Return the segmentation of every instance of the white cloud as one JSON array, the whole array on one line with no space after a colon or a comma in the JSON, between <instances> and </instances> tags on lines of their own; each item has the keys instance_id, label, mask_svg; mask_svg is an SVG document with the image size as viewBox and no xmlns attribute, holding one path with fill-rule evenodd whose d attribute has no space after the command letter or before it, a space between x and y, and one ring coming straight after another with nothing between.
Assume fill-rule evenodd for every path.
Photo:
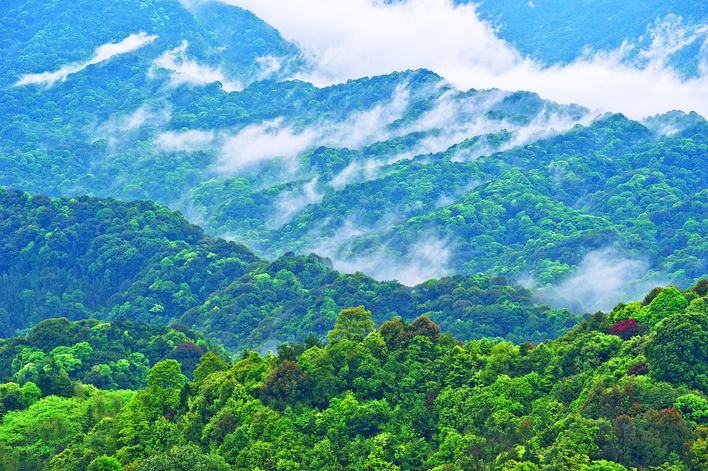
<instances>
[{"instance_id":1,"label":"white cloud","mask_svg":"<svg viewBox=\"0 0 708 471\"><path fill-rule=\"evenodd\" d=\"M330 183L334 188L340 189L348 184L373 179L377 175L379 167L388 163L388 162L367 161L357 160L359 159L353 161L331 180Z\"/></svg>"},{"instance_id":2,"label":"white cloud","mask_svg":"<svg viewBox=\"0 0 708 471\"><path fill-rule=\"evenodd\" d=\"M427 230L420 233L416 241L409 246L405 254L396 254L385 245L374 253L362 255L353 246L359 241L367 237L378 234L390 229L400 217L396 212L389 212L382 215L374 225L364 225L358 215L350 216L335 226L328 220L323 221L320 225L309 232L309 238L302 252L313 252L330 259L335 269L345 273L360 271L373 278L381 281L396 280L408 286L412 286L434 278L449 275L453 251L447 238L441 237L433 230Z\"/></svg>"},{"instance_id":3,"label":"white cloud","mask_svg":"<svg viewBox=\"0 0 708 471\"><path fill-rule=\"evenodd\" d=\"M325 0L223 0L250 10L277 28L283 36L299 45L317 66L317 70L305 78L320 84L336 82L363 76L385 74L397 70L428 68L440 74L462 89L495 87L511 90L533 90L547 98L564 103L576 102L592 109L622 112L634 119L675 109L692 110L708 116L708 76L684 79L665 64L668 54L691 41L700 39L706 32L703 26L690 28L671 18L655 26L651 46L640 54L640 65L629 65L627 60L638 56L630 45L609 53L590 55L563 66L544 67L522 56L506 42L496 37L491 27L478 19L474 4L455 5L449 0L411 0L389 4L374 0L343 0L336 2Z\"/></svg>"},{"instance_id":4,"label":"white cloud","mask_svg":"<svg viewBox=\"0 0 708 471\"><path fill-rule=\"evenodd\" d=\"M256 58L256 63L259 65L260 71L258 75L257 80L263 80L268 78L280 71L282 67L283 58L280 58L272 56L264 56Z\"/></svg>"},{"instance_id":5,"label":"white cloud","mask_svg":"<svg viewBox=\"0 0 708 471\"><path fill-rule=\"evenodd\" d=\"M357 148L377 141L387 137L388 135L383 128L402 116L409 104L409 96L408 83L397 85L390 100L379 104L368 110L356 112L341 122L319 125L323 130L324 144L331 144L340 147Z\"/></svg>"},{"instance_id":6,"label":"white cloud","mask_svg":"<svg viewBox=\"0 0 708 471\"><path fill-rule=\"evenodd\" d=\"M155 140L155 145L160 149L164 151L192 151L205 149L209 147L214 140L215 136L214 132L210 131L190 130L189 131L181 132L168 131L160 134Z\"/></svg>"},{"instance_id":7,"label":"white cloud","mask_svg":"<svg viewBox=\"0 0 708 471\"><path fill-rule=\"evenodd\" d=\"M319 203L323 199L324 193L319 192L317 188L318 179L314 178L300 187L295 188L291 191L281 193L275 199L273 205L274 214L266 224L269 229L274 229L280 227L288 222L298 213L309 204Z\"/></svg>"},{"instance_id":8,"label":"white cloud","mask_svg":"<svg viewBox=\"0 0 708 471\"><path fill-rule=\"evenodd\" d=\"M97 64L118 55L134 51L154 41L158 36L148 36L146 33L142 32L137 34L132 34L122 41L118 43L111 43L105 44L97 48L92 59L84 62L78 62L64 66L57 71L34 74L23 75L14 86L21 86L31 84L44 84L51 86L58 81L64 81L67 76L81 71L90 65Z\"/></svg>"},{"instance_id":9,"label":"white cloud","mask_svg":"<svg viewBox=\"0 0 708 471\"><path fill-rule=\"evenodd\" d=\"M168 122L170 115L170 111L168 106L161 107L157 106L144 105L130 113L122 115L115 115L99 125L91 132L92 138L92 142L101 139L108 139L110 144L113 145L127 139L127 133L138 129L145 125L157 126L161 126Z\"/></svg>"},{"instance_id":10,"label":"white cloud","mask_svg":"<svg viewBox=\"0 0 708 471\"><path fill-rule=\"evenodd\" d=\"M229 80L223 73L220 68L215 68L197 63L189 58L186 52L189 43L185 40L180 46L174 49L167 51L155 60L154 63L157 67L171 71L171 83L174 87L184 83L195 85L204 85L215 82L221 82L223 89L228 92L242 90L242 85L238 82Z\"/></svg>"},{"instance_id":11,"label":"white cloud","mask_svg":"<svg viewBox=\"0 0 708 471\"><path fill-rule=\"evenodd\" d=\"M464 149L454 156L453 160L472 160L486 153L503 150L549 136L570 128L577 123L588 124L593 116L590 112L580 116L573 115L564 107L543 109L527 124L500 119L491 119L485 115L511 94L498 90L481 91L461 99L461 92L452 90L437 98L437 89L430 89L427 95L418 95L417 99L427 96L432 104L432 108L407 125L391 130L387 126L403 117L411 102L409 83L400 83L389 97L381 100L368 109L356 111L341 119L321 119L305 127L289 125L283 117L245 127L230 137L226 131L218 132L218 144L221 148L220 158L214 168L216 172L233 174L257 162L281 159L286 173L296 169L296 157L306 151L321 146L356 149L419 131L437 130L410 148L399 152L393 149L382 157L378 155L365 155L353 161L328 183L337 189L349 183L371 179L381 175L382 169L402 159L442 151L472 136L496 133L503 130L511 131L514 135L508 142L496 147L485 145L483 139L475 149ZM201 143L212 144L217 142L202 135L183 135L185 139L195 139ZM175 140L179 134L172 133L160 137L159 144L165 139Z\"/></svg>"},{"instance_id":12,"label":"white cloud","mask_svg":"<svg viewBox=\"0 0 708 471\"><path fill-rule=\"evenodd\" d=\"M383 129L386 125L400 118L408 105L408 93L405 83L397 87L389 100L378 104L367 110L354 112L342 120L321 120L304 128L295 128L284 123L283 117L276 119L248 126L233 136L226 138L217 167L217 171L234 172L250 164L282 157L291 161L300 153L317 146L327 145L357 148L377 141L386 135Z\"/></svg>"},{"instance_id":13,"label":"white cloud","mask_svg":"<svg viewBox=\"0 0 708 471\"><path fill-rule=\"evenodd\" d=\"M651 44L649 48L640 52L640 57L647 60L652 63L662 65L667 63L671 55L705 36L708 31L708 26L704 25L696 25L690 26L684 25L681 18L673 15L670 15L662 21L658 21L651 31Z\"/></svg>"},{"instance_id":14,"label":"white cloud","mask_svg":"<svg viewBox=\"0 0 708 471\"><path fill-rule=\"evenodd\" d=\"M279 157L291 158L310 147L317 137L315 129L309 129L300 132L282 124L282 118L263 123L247 126L234 136L227 138L223 146L220 158L216 170L227 173L237 171L243 167L261 161L272 160Z\"/></svg>"},{"instance_id":15,"label":"white cloud","mask_svg":"<svg viewBox=\"0 0 708 471\"><path fill-rule=\"evenodd\" d=\"M542 289L542 296L553 305L566 307L570 304L574 304L585 312L595 312L599 310L608 312L612 309L619 299L628 300L634 300L639 299L655 286L665 285L667 281L660 279L642 279L648 272L649 266L648 261L621 253L615 249L606 248L587 253L579 264L576 271L556 286Z\"/></svg>"},{"instance_id":16,"label":"white cloud","mask_svg":"<svg viewBox=\"0 0 708 471\"><path fill-rule=\"evenodd\" d=\"M490 119L486 114L511 94L500 90L491 90L478 93L461 100L458 91L454 90L445 94L436 102L432 109L423 114L420 118L397 134L402 135L410 132L440 129L438 133L425 138L412 153L415 155L442 151L470 137L497 133L505 130L513 133L512 139L499 147L492 147L481 145L472 152L468 150L460 151L453 160L471 160L491 152L501 151L554 135L570 128L577 124L590 124L595 113L589 112L577 116L566 108L551 109L546 106L528 123L510 121L506 119Z\"/></svg>"},{"instance_id":17,"label":"white cloud","mask_svg":"<svg viewBox=\"0 0 708 471\"><path fill-rule=\"evenodd\" d=\"M448 241L438 237L431 233L420 234L419 240L411 246L408 253L403 256L396 257L389 253L385 249L368 256L356 256L346 259L341 259L341 249L331 252L317 252L324 253L332 260L334 266L337 270L350 273L356 271L360 271L380 281L395 280L407 286L413 286L433 278L444 276L450 273L450 261L452 254Z\"/></svg>"}]
</instances>

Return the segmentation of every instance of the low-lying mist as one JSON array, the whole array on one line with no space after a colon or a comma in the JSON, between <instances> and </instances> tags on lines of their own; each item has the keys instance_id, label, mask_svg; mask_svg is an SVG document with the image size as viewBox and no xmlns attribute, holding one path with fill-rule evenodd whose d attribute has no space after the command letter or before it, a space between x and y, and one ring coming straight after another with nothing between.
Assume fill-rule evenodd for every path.
<instances>
[{"instance_id":1,"label":"low-lying mist","mask_svg":"<svg viewBox=\"0 0 708 471\"><path fill-rule=\"evenodd\" d=\"M493 28L479 19L474 2L456 6L451 0L409 0L405 2L381 2L374 0L353 0L335 3L324 0L222 0L250 10L277 28L284 36L305 51L314 67L314 71L301 78L320 84L342 82L349 78L385 74L395 70L429 68L462 88L500 88L510 90L530 90L561 103L578 103L589 108L622 113L634 119L678 109L708 115L708 30L704 24L688 24L679 17L669 16L647 27L648 45L627 43L615 51L593 51L589 44L586 54L567 65L544 66L518 53L511 45L497 37ZM684 46L703 42L698 57L700 76L686 78L672 68L669 58Z\"/></svg>"},{"instance_id":2,"label":"low-lying mist","mask_svg":"<svg viewBox=\"0 0 708 471\"><path fill-rule=\"evenodd\" d=\"M159 68L170 71L170 81L172 86L176 87L182 84L199 85L203 85L215 82L220 82L224 91L230 92L243 90L243 86L240 82L230 79L224 74L220 68L206 65L200 64L195 60L189 58L187 53L188 41L184 40L180 46L174 49L164 52L161 56L154 60L154 65Z\"/></svg>"},{"instance_id":3,"label":"low-lying mist","mask_svg":"<svg viewBox=\"0 0 708 471\"><path fill-rule=\"evenodd\" d=\"M624 253L614 248L606 248L587 253L572 274L556 285L547 287L535 287L530 279L526 281L527 286L535 290L541 300L554 307L565 307L576 313L593 313L598 311L609 312L619 302L626 302L640 300L654 287L667 285L668 281L658 276L647 277L650 268L648 262L640 257Z\"/></svg>"}]
</instances>

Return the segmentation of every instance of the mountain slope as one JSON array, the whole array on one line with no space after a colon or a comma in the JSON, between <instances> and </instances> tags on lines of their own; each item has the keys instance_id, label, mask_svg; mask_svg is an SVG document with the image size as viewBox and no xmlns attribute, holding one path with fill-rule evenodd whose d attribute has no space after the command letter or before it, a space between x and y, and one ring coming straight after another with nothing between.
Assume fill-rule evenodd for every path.
<instances>
[{"instance_id":1,"label":"mountain slope","mask_svg":"<svg viewBox=\"0 0 708 471\"><path fill-rule=\"evenodd\" d=\"M705 345L708 335L706 279L687 291L657 287L640 302L617 305L609 314L597 313L561 338L536 345L483 340L460 343L422 316L410 324L395 318L364 336L353 327L342 328L349 314L368 315L360 310L342 311L339 331L332 331L328 346L289 343L278 348L278 357L247 352L231 365L208 353L202 358L193 381L186 382L176 361L159 362L149 372L148 387L126 397L127 405L88 409L89 413L75 414L114 394L77 385L78 394L70 398L31 396L32 386L6 382L7 400L26 399L29 405L7 413L0 427L0 437L12 445L3 456L5 468L13 471L25 463L40 463L47 469L69 471L99 467L146 469L178 469L186 464L203 469L317 469L460 470L464 469L557 470L699 469L706 456L707 367ZM21 426L38 418L48 423L43 429ZM41 447L52 438L62 447Z\"/></svg>"},{"instance_id":2,"label":"mountain slope","mask_svg":"<svg viewBox=\"0 0 708 471\"><path fill-rule=\"evenodd\" d=\"M705 46L708 36L705 26L708 21L708 7L702 2L668 1L625 1L605 0L569 2L554 0L529 1L525 0L500 1L496 0L484 0L479 3L477 10L482 18L496 27L497 34L514 45L523 55L531 57L547 65L558 63L568 63L595 52L618 51L625 47L624 61L641 65L657 54L662 55L664 61L685 75L694 76L701 74L706 61Z\"/></svg>"},{"instance_id":3,"label":"mountain slope","mask_svg":"<svg viewBox=\"0 0 708 471\"><path fill-rule=\"evenodd\" d=\"M122 202L117 200L84 197L57 199L0 190L0 231L4 256L0 264L0 321L3 337L13 336L48 318L118 320L126 318L148 323L182 322L216 339L234 353L244 347L267 351L286 341L301 341L310 333L321 337L334 327L338 311L362 304L373 311L376 323L397 316L410 321L424 314L460 338L507 337L516 341L541 340L557 336L577 323L579 318L569 312L532 304L530 292L501 278L486 276L442 278L409 288L395 281L378 282L359 272L349 275L335 271L328 260L313 254L302 258L289 253L271 263L257 257L243 245L207 236L199 227L187 223L181 215L148 201Z\"/></svg>"},{"instance_id":4,"label":"mountain slope","mask_svg":"<svg viewBox=\"0 0 708 471\"><path fill-rule=\"evenodd\" d=\"M603 265L630 263L620 276L636 280L643 278L645 285L624 294L628 297L663 278L684 286L705 275L708 264L703 206L706 192L706 126L703 120L670 137L660 135L620 115L605 117L586 127L579 126L561 135L466 162L457 160L462 146L453 146L447 151L398 162L376 177L348 185L337 192L323 190L322 201L314 201L290 222L265 234L268 248L289 247L326 254L348 266L361 266L384 277L402 278L408 269L419 274L438 271L468 274L485 272L514 277L533 277L540 287L583 275L582 264L594 256L610 251ZM607 286L607 292L582 295L575 308L591 311L611 306L622 283L618 280L617 286ZM350 153L331 151L326 155L331 159ZM223 212L211 220L220 223Z\"/></svg>"},{"instance_id":5,"label":"mountain slope","mask_svg":"<svg viewBox=\"0 0 708 471\"><path fill-rule=\"evenodd\" d=\"M130 45L103 52L102 58L108 61L109 53L133 55L141 67L149 66L152 61L187 42L189 46L188 53L196 55L199 64L221 71L235 81L246 82L268 72L259 61L270 57L283 62L283 72L299 52L296 47L282 39L278 32L247 11L218 2L196 2L192 5L174 0L134 1L68 2L55 0L46 2L28 1L5 3L0 18L6 32L0 45L5 57L0 68L0 84L4 88L19 81L23 76L56 71L67 65L89 60L97 49L104 45L120 43L130 36L142 33L155 39L133 50ZM198 71L193 67L192 74Z\"/></svg>"},{"instance_id":6,"label":"mountain slope","mask_svg":"<svg viewBox=\"0 0 708 471\"><path fill-rule=\"evenodd\" d=\"M663 281L688 286L708 271L702 208L705 188L705 120L694 113L675 112L646 119L645 126L618 116L597 116L581 106L557 104L528 91L459 90L430 70L409 70L322 87L289 78L308 67L295 47L251 13L216 2L103 2L111 13L101 13L101 26L84 37L95 4L12 2L1 12L9 33L0 45L9 59L3 63L0 102L6 119L0 126L0 186L67 198L79 194L152 200L178 210L213 234L244 242L261 256L276 258L290 252L320 254L332 260L337 268L412 284L447 275L487 273L524 280L526 284L547 290L581 284L587 267L620 267L604 290L587 290L572 307L579 312L605 308ZM81 40L81 47L65 48ZM661 211L677 213L673 219Z\"/></svg>"}]
</instances>

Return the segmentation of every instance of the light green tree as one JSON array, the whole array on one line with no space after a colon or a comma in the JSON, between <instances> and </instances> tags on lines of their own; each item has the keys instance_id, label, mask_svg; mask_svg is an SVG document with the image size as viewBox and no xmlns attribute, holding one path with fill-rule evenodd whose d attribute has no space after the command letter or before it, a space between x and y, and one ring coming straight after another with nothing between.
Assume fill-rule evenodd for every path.
<instances>
[{"instance_id":1,"label":"light green tree","mask_svg":"<svg viewBox=\"0 0 708 471\"><path fill-rule=\"evenodd\" d=\"M368 332L374 331L375 326L370 311L365 310L364 306L359 306L342 310L339 314L333 330L329 331L327 336L330 342L342 339L349 340L360 341L364 339Z\"/></svg>"},{"instance_id":2,"label":"light green tree","mask_svg":"<svg viewBox=\"0 0 708 471\"><path fill-rule=\"evenodd\" d=\"M181 372L181 367L180 363L173 359L169 359L157 363L150 371L147 377L147 380L149 389L159 388L166 390L174 390L185 381L185 376Z\"/></svg>"}]
</instances>

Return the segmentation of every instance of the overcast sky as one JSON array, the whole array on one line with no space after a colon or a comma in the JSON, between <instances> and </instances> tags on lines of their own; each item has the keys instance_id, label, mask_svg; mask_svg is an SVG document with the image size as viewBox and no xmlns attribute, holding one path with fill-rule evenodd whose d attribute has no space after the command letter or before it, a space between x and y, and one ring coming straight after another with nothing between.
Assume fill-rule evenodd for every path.
<instances>
[{"instance_id":1,"label":"overcast sky","mask_svg":"<svg viewBox=\"0 0 708 471\"><path fill-rule=\"evenodd\" d=\"M705 33L705 29L668 24L655 31L653 47L641 54L650 63L641 68L622 65L621 60L627 49L601 54L592 54L569 65L543 68L533 61L522 57L512 46L496 37L490 27L478 19L473 5L455 6L448 0L412 0L392 5L382 5L376 0L223 0L253 12L279 30L284 37L300 46L318 66L316 74L302 78L321 85L408 69L427 68L446 78L461 89L494 87L510 90L530 90L561 103L575 102L593 109L622 112L635 119L675 109L694 110L708 117L708 76L682 81L665 63L668 52L697 35Z\"/></svg>"}]
</instances>

